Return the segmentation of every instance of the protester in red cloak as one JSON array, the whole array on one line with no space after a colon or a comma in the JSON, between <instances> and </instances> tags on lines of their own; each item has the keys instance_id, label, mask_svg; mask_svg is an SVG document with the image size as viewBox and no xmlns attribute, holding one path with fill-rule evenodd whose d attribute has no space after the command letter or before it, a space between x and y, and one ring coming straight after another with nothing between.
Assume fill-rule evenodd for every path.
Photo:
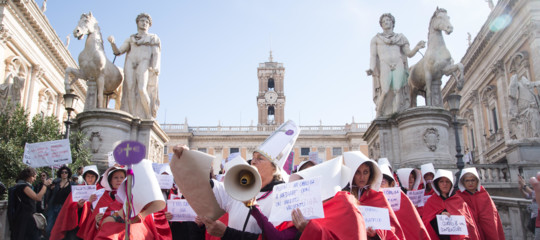
<instances>
[{"instance_id":1,"label":"protester in red cloak","mask_svg":"<svg viewBox=\"0 0 540 240\"><path fill-rule=\"evenodd\" d=\"M465 201L457 194L452 195L453 191L453 185L454 179L451 171L438 169L433 184L435 193L425 202L423 221L426 228L432 240L447 239L455 240L458 239L465 239L476 240L480 239L479 233L472 213ZM468 235L439 235L436 215L444 215L448 216L453 215L463 215L467 224Z\"/></svg>"},{"instance_id":2,"label":"protester in red cloak","mask_svg":"<svg viewBox=\"0 0 540 240\"><path fill-rule=\"evenodd\" d=\"M424 189L424 205L428 198L432 196L434 192L433 189L432 185L433 179L435 175L435 169L432 163L429 163L421 165L421 171L423 183L420 185L419 189ZM421 207L417 207L418 214L422 217L423 215L423 211L424 207L422 206Z\"/></svg>"},{"instance_id":3,"label":"protester in red cloak","mask_svg":"<svg viewBox=\"0 0 540 240\"><path fill-rule=\"evenodd\" d=\"M98 232L98 228L96 227L96 223L100 223L103 218L111 214L112 210L117 210L122 208L120 203L120 207L110 208L115 206L114 204L116 197L116 191L126 176L126 169L114 166L105 171L104 176L101 181L102 187L104 188L97 192L103 191L103 195L99 199L91 215L80 228L77 234L77 237L85 239L94 239ZM100 213L100 208L108 207L105 213Z\"/></svg>"},{"instance_id":4,"label":"protester in red cloak","mask_svg":"<svg viewBox=\"0 0 540 240\"><path fill-rule=\"evenodd\" d=\"M401 197L400 208L395 214L403 230L406 239L425 239L429 240L430 238L420 216L417 211L413 204L407 195L401 190ZM395 187L395 181L390 170L388 165L379 165L379 166L383 174L383 178L381 184L381 188L388 188ZM398 176L400 175L398 169ZM402 187L406 186L402 184Z\"/></svg>"},{"instance_id":5,"label":"protester in red cloak","mask_svg":"<svg viewBox=\"0 0 540 240\"><path fill-rule=\"evenodd\" d=\"M360 205L382 208L388 209L390 221L391 230L373 230L370 226L367 230L367 236L371 238L377 236L382 240L389 239L404 239L405 237L401 226L395 214L383 193L379 191L382 180L382 174L376 162L368 158L360 152L347 152L343 154L343 157L346 165L352 170L353 174L351 175L350 186L347 190L358 199Z\"/></svg>"},{"instance_id":6,"label":"protester in red cloak","mask_svg":"<svg viewBox=\"0 0 540 240\"><path fill-rule=\"evenodd\" d=\"M464 168L462 171L458 185L460 190L459 194L469 206L474 216L481 238L490 240L505 239L503 228L498 212L494 203L489 194L480 183L477 172L475 168Z\"/></svg>"},{"instance_id":7,"label":"protester in red cloak","mask_svg":"<svg viewBox=\"0 0 540 240\"><path fill-rule=\"evenodd\" d=\"M84 225L85 222L91 213L91 205L97 198L94 193L87 202L83 199L77 202L72 202L72 193L70 193L60 211L55 224L51 232L50 239L73 239L80 227ZM96 185L99 175L96 165L94 165L84 167L82 175L85 185Z\"/></svg>"}]
</instances>

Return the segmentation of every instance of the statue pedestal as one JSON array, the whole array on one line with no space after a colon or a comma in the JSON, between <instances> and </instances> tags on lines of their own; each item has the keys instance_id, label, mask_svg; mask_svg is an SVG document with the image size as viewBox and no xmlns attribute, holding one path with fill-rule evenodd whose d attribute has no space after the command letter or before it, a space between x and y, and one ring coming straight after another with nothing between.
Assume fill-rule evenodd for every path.
<instances>
[{"instance_id":1,"label":"statue pedestal","mask_svg":"<svg viewBox=\"0 0 540 240\"><path fill-rule=\"evenodd\" d=\"M161 128L156 120L135 118L130 114L124 111L109 109L97 109L95 110L85 111L77 115L77 122L78 128L87 134L91 151L93 155L92 162L98 165L98 169L104 169L108 167L108 154L113 151L115 146L123 141L130 140L138 141L142 143L146 146L146 158L154 162L164 162L164 144L170 140Z\"/></svg>"},{"instance_id":2,"label":"statue pedestal","mask_svg":"<svg viewBox=\"0 0 540 240\"><path fill-rule=\"evenodd\" d=\"M380 117L372 121L370 126L362 138L368 143L369 153L369 157L376 160L385 157L389 159L395 169L407 167L418 167L423 164L428 163L432 163L438 168L455 168L456 164L455 151L455 139L451 113L443 108L435 107L423 106L408 109L403 112L392 117Z\"/></svg>"}]
</instances>

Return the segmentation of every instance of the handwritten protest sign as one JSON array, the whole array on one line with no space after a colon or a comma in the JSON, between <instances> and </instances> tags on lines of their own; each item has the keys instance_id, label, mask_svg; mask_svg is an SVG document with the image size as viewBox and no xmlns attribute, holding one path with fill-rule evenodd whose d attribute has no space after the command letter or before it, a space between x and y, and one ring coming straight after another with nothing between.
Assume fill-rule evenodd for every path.
<instances>
[{"instance_id":1,"label":"handwritten protest sign","mask_svg":"<svg viewBox=\"0 0 540 240\"><path fill-rule=\"evenodd\" d=\"M174 180L172 175L162 175L156 174L156 177L160 186L161 189L171 189L173 185L173 182Z\"/></svg>"},{"instance_id":2,"label":"handwritten protest sign","mask_svg":"<svg viewBox=\"0 0 540 240\"><path fill-rule=\"evenodd\" d=\"M104 214L106 211L108 207L101 207L100 209L99 207L99 212L100 214Z\"/></svg>"},{"instance_id":3,"label":"handwritten protest sign","mask_svg":"<svg viewBox=\"0 0 540 240\"><path fill-rule=\"evenodd\" d=\"M69 141L68 139L62 139L53 141L33 143L26 143L24 153L23 162L28 165L34 168L48 166L58 165L62 165L72 163L71 153Z\"/></svg>"},{"instance_id":4,"label":"handwritten protest sign","mask_svg":"<svg viewBox=\"0 0 540 240\"><path fill-rule=\"evenodd\" d=\"M167 209L173 216L173 217L170 221L174 222L183 221L194 221L197 215L185 199L179 199L177 200L167 200Z\"/></svg>"},{"instance_id":5,"label":"handwritten protest sign","mask_svg":"<svg viewBox=\"0 0 540 240\"><path fill-rule=\"evenodd\" d=\"M425 206L425 204L432 195L426 195L428 196L424 196L423 200L424 199L423 205L424 204Z\"/></svg>"},{"instance_id":6,"label":"handwritten protest sign","mask_svg":"<svg viewBox=\"0 0 540 240\"><path fill-rule=\"evenodd\" d=\"M383 188L382 190L384 194L391 206L394 211L399 211L400 207L401 199L401 191L400 187L394 187L392 188Z\"/></svg>"},{"instance_id":7,"label":"handwritten protest sign","mask_svg":"<svg viewBox=\"0 0 540 240\"><path fill-rule=\"evenodd\" d=\"M320 177L307 179L276 185L273 189L273 204L269 219L270 222L277 222L292 221L291 217L291 213L293 209L299 208L306 219L324 218L324 214L321 197L321 188Z\"/></svg>"},{"instance_id":8,"label":"handwritten protest sign","mask_svg":"<svg viewBox=\"0 0 540 240\"><path fill-rule=\"evenodd\" d=\"M420 207L424 206L424 197L425 189L420 189L422 190L411 190L407 191L407 195L411 201L416 207Z\"/></svg>"},{"instance_id":9,"label":"handwritten protest sign","mask_svg":"<svg viewBox=\"0 0 540 240\"><path fill-rule=\"evenodd\" d=\"M96 185L75 185L71 187L72 198L73 202L77 202L81 199L88 200L92 194L94 194L96 191Z\"/></svg>"},{"instance_id":10,"label":"handwritten protest sign","mask_svg":"<svg viewBox=\"0 0 540 240\"><path fill-rule=\"evenodd\" d=\"M93 202L92 203L93 208L95 209L99 199L100 199L103 194L104 194L105 190L103 187L102 189L95 191L94 194L96 195L98 200L97 200Z\"/></svg>"},{"instance_id":11,"label":"handwritten protest sign","mask_svg":"<svg viewBox=\"0 0 540 240\"><path fill-rule=\"evenodd\" d=\"M442 235L468 235L468 231L467 226L465 219L465 217L460 215L451 215L450 217L443 215L437 215L437 220L439 232Z\"/></svg>"},{"instance_id":12,"label":"handwritten protest sign","mask_svg":"<svg viewBox=\"0 0 540 240\"><path fill-rule=\"evenodd\" d=\"M374 229L391 230L390 224L389 213L388 209L384 208L371 207L367 206L357 206L360 211L364 219L366 228L371 227Z\"/></svg>"}]
</instances>

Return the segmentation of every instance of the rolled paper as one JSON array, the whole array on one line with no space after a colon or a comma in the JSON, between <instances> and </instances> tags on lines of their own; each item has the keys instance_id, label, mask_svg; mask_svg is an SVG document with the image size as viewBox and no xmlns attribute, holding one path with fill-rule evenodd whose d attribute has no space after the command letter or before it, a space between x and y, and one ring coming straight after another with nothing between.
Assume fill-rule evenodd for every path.
<instances>
[{"instance_id":1,"label":"rolled paper","mask_svg":"<svg viewBox=\"0 0 540 240\"><path fill-rule=\"evenodd\" d=\"M214 156L202 152L191 150L185 150L179 159L176 155L173 155L170 165L175 181L180 191L186 199L191 207L196 212L198 216L205 216L213 220L218 219L226 212L220 208L210 185L210 177L211 166Z\"/></svg>"}]
</instances>

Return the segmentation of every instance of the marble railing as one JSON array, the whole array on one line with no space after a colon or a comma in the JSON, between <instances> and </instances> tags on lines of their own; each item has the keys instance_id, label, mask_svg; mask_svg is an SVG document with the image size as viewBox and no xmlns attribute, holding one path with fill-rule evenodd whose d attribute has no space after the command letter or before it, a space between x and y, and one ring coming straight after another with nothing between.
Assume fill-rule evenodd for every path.
<instances>
[{"instance_id":1,"label":"marble railing","mask_svg":"<svg viewBox=\"0 0 540 240\"><path fill-rule=\"evenodd\" d=\"M534 234L525 228L530 218L530 210L528 210L528 206L531 204L531 200L520 198L509 198L505 197L491 196L494 202L499 213L503 227L506 239L534 239Z\"/></svg>"},{"instance_id":2,"label":"marble railing","mask_svg":"<svg viewBox=\"0 0 540 240\"><path fill-rule=\"evenodd\" d=\"M277 126L189 126L185 124L161 124L161 128L166 132L174 133L189 132L200 135L234 134L238 135L243 134L249 135L253 134L270 133L276 130ZM302 133L300 134L345 134L348 132L365 132L370 124L368 123L351 123L353 124L339 125L330 125L308 126L300 126Z\"/></svg>"}]
</instances>

